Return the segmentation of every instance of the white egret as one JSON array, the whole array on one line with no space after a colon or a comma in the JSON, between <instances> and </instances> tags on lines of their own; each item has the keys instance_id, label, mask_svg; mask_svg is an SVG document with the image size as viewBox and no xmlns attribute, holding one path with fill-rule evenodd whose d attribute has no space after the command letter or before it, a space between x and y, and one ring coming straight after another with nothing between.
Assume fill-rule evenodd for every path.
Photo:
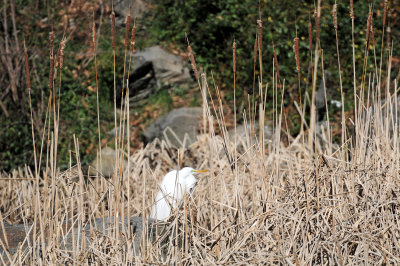
<instances>
[{"instance_id":1,"label":"white egret","mask_svg":"<svg viewBox=\"0 0 400 266\"><path fill-rule=\"evenodd\" d=\"M171 214L172 209L176 209L180 207L183 201L185 194L190 194L198 181L194 175L198 173L207 172L207 170L196 170L190 167L186 167L178 171L174 170L166 174L164 177L160 187L160 191L158 192L150 215L150 219L154 219L158 220L167 221Z\"/></svg>"},{"instance_id":2,"label":"white egret","mask_svg":"<svg viewBox=\"0 0 400 266\"><path fill-rule=\"evenodd\" d=\"M196 170L190 167L186 167L178 171L174 170L165 175L162 182L154 203L152 209L149 221L150 229L154 221L157 227L157 220L167 222L173 210L179 208L182 204L185 195L192 192L197 182L195 175L198 173L208 172L208 170ZM78 239L83 236L86 238L87 243L91 243L91 227L101 232L115 226L115 219L117 219L120 229L120 231L124 225L126 233L131 227L131 232L137 235L134 239L135 252L140 251L141 240L141 236L144 226L142 217L124 217L123 223L121 217L112 217L95 218L91 221L91 225L86 223L82 230L69 230L73 227L77 227L79 223L75 220L67 221L62 225L68 228L68 232L60 243L62 248L71 251L73 250L73 239ZM13 254L21 248L18 243L25 241L27 235L33 236L33 231L26 231L26 227L24 224L16 225L10 225L5 223L4 228L6 229L4 233L0 226L0 236L5 235L8 239L10 246L9 252ZM5 252L0 245L0 256L4 256ZM151 229L153 235L158 231ZM156 239L152 235L150 239ZM46 241L49 236L45 235ZM26 247L26 244L21 247Z\"/></svg>"}]
</instances>

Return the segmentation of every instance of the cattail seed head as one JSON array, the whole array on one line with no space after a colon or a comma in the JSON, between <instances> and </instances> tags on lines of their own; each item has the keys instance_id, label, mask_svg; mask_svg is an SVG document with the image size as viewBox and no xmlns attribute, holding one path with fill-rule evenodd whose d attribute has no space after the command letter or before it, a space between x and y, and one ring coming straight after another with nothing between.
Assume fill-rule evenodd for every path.
<instances>
[{"instance_id":1,"label":"cattail seed head","mask_svg":"<svg viewBox=\"0 0 400 266\"><path fill-rule=\"evenodd\" d=\"M54 33L52 30L49 34L50 44L50 59L53 58L54 58Z\"/></svg>"},{"instance_id":2,"label":"cattail seed head","mask_svg":"<svg viewBox=\"0 0 400 266\"><path fill-rule=\"evenodd\" d=\"M371 28L372 20L372 13L370 9L367 22L366 36L366 40L367 44L369 43L370 39Z\"/></svg>"},{"instance_id":3,"label":"cattail seed head","mask_svg":"<svg viewBox=\"0 0 400 266\"><path fill-rule=\"evenodd\" d=\"M386 24L387 10L388 1L386 0L384 2L384 8L383 23L383 28Z\"/></svg>"},{"instance_id":4,"label":"cattail seed head","mask_svg":"<svg viewBox=\"0 0 400 266\"><path fill-rule=\"evenodd\" d=\"M309 39L309 48L311 52L312 50L312 40L313 42L312 37L312 24L310 20L308 27Z\"/></svg>"},{"instance_id":5,"label":"cattail seed head","mask_svg":"<svg viewBox=\"0 0 400 266\"><path fill-rule=\"evenodd\" d=\"M92 27L92 44L94 49L96 49L96 30L95 23L93 20Z\"/></svg>"},{"instance_id":6,"label":"cattail seed head","mask_svg":"<svg viewBox=\"0 0 400 266\"><path fill-rule=\"evenodd\" d=\"M319 19L318 11L316 8L314 11L315 24L316 28L316 36L317 40L320 40L320 34Z\"/></svg>"},{"instance_id":7,"label":"cattail seed head","mask_svg":"<svg viewBox=\"0 0 400 266\"><path fill-rule=\"evenodd\" d=\"M262 20L257 20L258 30L258 43L260 54L262 54Z\"/></svg>"},{"instance_id":8,"label":"cattail seed head","mask_svg":"<svg viewBox=\"0 0 400 266\"><path fill-rule=\"evenodd\" d=\"M300 70L300 66L299 51L299 39L300 38L296 37L294 39L294 44L293 48L295 53L296 63L296 69L299 73Z\"/></svg>"},{"instance_id":9,"label":"cattail seed head","mask_svg":"<svg viewBox=\"0 0 400 266\"><path fill-rule=\"evenodd\" d=\"M257 45L258 39L257 34L255 39L254 46L254 52L253 59L254 65L256 64L257 56Z\"/></svg>"},{"instance_id":10,"label":"cattail seed head","mask_svg":"<svg viewBox=\"0 0 400 266\"><path fill-rule=\"evenodd\" d=\"M391 33L391 28L389 25L386 29L387 34L386 41L386 46L388 51L390 48L390 41L391 35L390 37Z\"/></svg>"},{"instance_id":11,"label":"cattail seed head","mask_svg":"<svg viewBox=\"0 0 400 266\"><path fill-rule=\"evenodd\" d=\"M27 47L26 49L25 39L23 43L24 45L24 50L25 66L26 82L26 84L29 91L31 89L30 74L28 60Z\"/></svg>"},{"instance_id":12,"label":"cattail seed head","mask_svg":"<svg viewBox=\"0 0 400 266\"><path fill-rule=\"evenodd\" d=\"M276 53L275 49L273 49L273 54L275 67L276 67L277 78L280 82L280 75L278 62Z\"/></svg>"},{"instance_id":13,"label":"cattail seed head","mask_svg":"<svg viewBox=\"0 0 400 266\"><path fill-rule=\"evenodd\" d=\"M61 71L63 67L63 62L64 52L66 44L66 38L63 38L63 39L60 44L60 49L59 58L58 62L59 60L59 67Z\"/></svg>"},{"instance_id":14,"label":"cattail seed head","mask_svg":"<svg viewBox=\"0 0 400 266\"><path fill-rule=\"evenodd\" d=\"M131 37L130 50L131 54L133 51L133 50L135 42L135 36L136 26L134 25L132 29Z\"/></svg>"},{"instance_id":15,"label":"cattail seed head","mask_svg":"<svg viewBox=\"0 0 400 266\"><path fill-rule=\"evenodd\" d=\"M337 31L338 26L337 25L337 6L336 2L333 6L333 8L331 12L332 13L333 21L334 26Z\"/></svg>"},{"instance_id":16,"label":"cattail seed head","mask_svg":"<svg viewBox=\"0 0 400 266\"><path fill-rule=\"evenodd\" d=\"M113 11L111 15L112 31L112 45L114 52L116 48L115 33L116 29L115 28L115 14Z\"/></svg>"},{"instance_id":17,"label":"cattail seed head","mask_svg":"<svg viewBox=\"0 0 400 266\"><path fill-rule=\"evenodd\" d=\"M353 21L354 19L354 5L353 0L350 0L350 16Z\"/></svg>"},{"instance_id":18,"label":"cattail seed head","mask_svg":"<svg viewBox=\"0 0 400 266\"><path fill-rule=\"evenodd\" d=\"M199 81L199 76L198 74L195 60L192 49L189 43L188 45L188 55L190 59L192 65L196 80Z\"/></svg>"},{"instance_id":19,"label":"cattail seed head","mask_svg":"<svg viewBox=\"0 0 400 266\"><path fill-rule=\"evenodd\" d=\"M374 45L375 45L374 33L373 28L373 19L371 16L370 30L370 34L371 44Z\"/></svg>"},{"instance_id":20,"label":"cattail seed head","mask_svg":"<svg viewBox=\"0 0 400 266\"><path fill-rule=\"evenodd\" d=\"M53 87L54 68L54 33L52 30L49 35L50 43L50 66L49 81L48 85L51 90Z\"/></svg>"},{"instance_id":21,"label":"cattail seed head","mask_svg":"<svg viewBox=\"0 0 400 266\"><path fill-rule=\"evenodd\" d=\"M236 73L236 43L234 40L233 45L233 73Z\"/></svg>"},{"instance_id":22,"label":"cattail seed head","mask_svg":"<svg viewBox=\"0 0 400 266\"><path fill-rule=\"evenodd\" d=\"M131 19L129 14L126 18L126 25L125 40L125 48L126 50L129 44L129 29L130 19Z\"/></svg>"},{"instance_id":23,"label":"cattail seed head","mask_svg":"<svg viewBox=\"0 0 400 266\"><path fill-rule=\"evenodd\" d=\"M56 59L55 62L55 68L57 69L60 64L61 48L61 43L60 43L57 53Z\"/></svg>"}]
</instances>

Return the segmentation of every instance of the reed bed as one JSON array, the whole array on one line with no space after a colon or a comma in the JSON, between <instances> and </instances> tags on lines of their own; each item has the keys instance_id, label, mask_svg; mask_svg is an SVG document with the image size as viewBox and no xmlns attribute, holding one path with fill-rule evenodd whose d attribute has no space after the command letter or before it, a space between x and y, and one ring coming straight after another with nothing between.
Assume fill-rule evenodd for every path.
<instances>
[{"instance_id":1,"label":"reed bed","mask_svg":"<svg viewBox=\"0 0 400 266\"><path fill-rule=\"evenodd\" d=\"M263 161L256 144L250 145L251 139L237 138L238 148L237 168L232 171L224 152L224 141L221 137L210 134L201 135L196 143L187 148L176 149L169 146L166 142L156 141L130 156L130 179L124 179L120 191L116 191L111 181L101 177L94 179L84 176L78 164L52 178L45 171L42 178L37 180L29 169L14 172L0 180L2 222L26 224L26 229L37 223L37 235L14 255L14 263L32 264L74 263L80 261L86 264L96 262L102 264L148 263L219 264L245 263L324 264L399 263L399 204L397 196L400 191L398 130L390 129L391 123L384 123L376 113L379 108L369 109L359 126L360 130L358 136L360 145L357 150L351 150L352 161L344 161L340 158L341 148L331 154L314 152L301 142L301 136L294 138L289 146L270 145ZM76 221L79 230L94 217L114 217L118 206L118 213L127 213L128 207L132 216L148 216L158 185L165 173L182 165L211 170L206 176L201 177L193 195L187 198L185 206L171 218L172 230L177 231L186 241L182 246L171 240L165 248L147 243L139 255L129 250L134 237L124 234L115 235L112 230L95 234L90 243L76 242L73 249L68 252L59 247L58 243L65 233L60 225L66 220ZM51 230L53 235L41 244L40 234ZM120 204L115 204L115 193L120 193ZM163 248L168 250L163 257L159 254ZM131 197L129 207L127 200L128 192ZM53 187L56 196L51 198ZM2 237L2 246L7 245Z\"/></svg>"},{"instance_id":2,"label":"reed bed","mask_svg":"<svg viewBox=\"0 0 400 266\"><path fill-rule=\"evenodd\" d=\"M250 113L241 113L246 123L247 135L228 138L221 99L211 95L204 73L199 77L192 48L188 43L189 55L203 99L203 130L196 142L185 148L173 148L168 141L157 140L132 154L129 153L129 129L125 140L123 131L115 132L117 152L114 178L108 179L99 174L90 176L81 168L79 155L79 140L75 139L75 150L70 153L70 168L62 173L57 168L57 134L48 133L48 146L40 148L38 168L33 172L28 167L0 176L0 244L2 263L30 265L69 264L202 264L246 264L321 265L400 264L400 245L399 198L400 191L399 168L400 158L397 83L390 80L390 66L386 79L386 86L381 96L381 78L378 73L364 74L360 88L354 91L356 101L354 117L346 117L342 108L342 123L351 123L352 133L342 129L341 143L333 143L329 127L317 130L315 121L308 123L302 116L303 130L295 138L282 129L285 122L282 99L278 99L278 89L285 90L285 83L281 84L276 55L274 54L278 80L271 86L275 96L274 137L269 140L263 138L266 97L260 97L260 103L248 96ZM210 170L201 177L193 194L186 197L182 208L174 213L167 225L154 239L146 226L141 234L114 225L106 229L87 228L94 220L109 217L141 217L145 225L162 178L169 171L184 166ZM29 232L28 237L22 236L20 245L5 237L7 228L12 228L11 224L19 224L15 229ZM318 5L315 18L317 31L314 70L323 69L323 56L319 48ZM255 41L254 59L259 51L260 69L262 60L262 21L258 20L258 37ZM53 110L54 128L57 133L56 94L58 90L53 89ZM258 89L261 96L266 95L266 87L259 78ZM300 104L299 115L303 116L306 107ZM300 60L296 52L296 66L299 70ZM123 167L123 158L128 159L128 168ZM113 22L113 50L116 30ZM288 138L288 144L283 144L282 137ZM74 223L73 227L64 226L66 222ZM217 125L222 134L215 134ZM129 45L126 36L125 49ZM126 107L123 116L130 111ZM129 87L125 94L129 98ZM311 110L316 107L312 101ZM64 241L70 241L68 248ZM89 233L90 239L83 237ZM54 60L53 46L51 56Z\"/></svg>"}]
</instances>

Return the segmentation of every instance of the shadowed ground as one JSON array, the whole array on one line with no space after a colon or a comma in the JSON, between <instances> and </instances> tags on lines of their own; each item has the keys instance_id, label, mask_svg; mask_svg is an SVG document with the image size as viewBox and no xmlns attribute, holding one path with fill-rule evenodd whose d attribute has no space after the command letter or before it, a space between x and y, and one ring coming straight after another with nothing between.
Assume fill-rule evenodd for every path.
<instances>
[{"instance_id":1,"label":"shadowed ground","mask_svg":"<svg viewBox=\"0 0 400 266\"><path fill-rule=\"evenodd\" d=\"M114 221L114 217L110 218L106 217L107 218L96 218L90 223L87 222L83 230L79 230L78 222L73 223L69 221L62 225L62 231L65 237L60 237L59 244L60 249L68 252L72 252L74 248L74 241L78 247L82 240L82 231L84 232L86 244L90 244L92 237L104 235L105 236L109 236L111 232L115 232L116 227ZM118 234L126 234L130 233L132 236L133 248L134 254L139 254L141 249L141 245L144 239L151 239L151 241L155 241L158 235L165 231L166 223L160 222L156 222L152 219L147 222L147 228L143 226L143 221L142 217L132 217L129 219L125 217L123 225L120 220L119 223ZM33 234L34 226L30 225L19 224L13 225L4 222L4 230L0 226L0 238L2 242L6 247L11 256L15 254L20 247L23 250L32 247ZM6 252L2 245L0 248L0 253L3 258L7 257ZM49 230L45 230L45 239L46 245L49 241ZM40 242L40 230L38 225L36 229L37 233L38 243ZM29 239L26 237L29 233Z\"/></svg>"}]
</instances>

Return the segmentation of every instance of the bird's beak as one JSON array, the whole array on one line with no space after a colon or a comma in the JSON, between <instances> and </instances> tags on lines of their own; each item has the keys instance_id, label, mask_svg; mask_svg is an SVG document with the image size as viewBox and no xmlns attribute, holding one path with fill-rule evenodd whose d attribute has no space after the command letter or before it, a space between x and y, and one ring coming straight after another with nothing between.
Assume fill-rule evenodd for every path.
<instances>
[{"instance_id":1,"label":"bird's beak","mask_svg":"<svg viewBox=\"0 0 400 266\"><path fill-rule=\"evenodd\" d=\"M205 173L209 171L207 170L193 170L193 172L198 173Z\"/></svg>"}]
</instances>

